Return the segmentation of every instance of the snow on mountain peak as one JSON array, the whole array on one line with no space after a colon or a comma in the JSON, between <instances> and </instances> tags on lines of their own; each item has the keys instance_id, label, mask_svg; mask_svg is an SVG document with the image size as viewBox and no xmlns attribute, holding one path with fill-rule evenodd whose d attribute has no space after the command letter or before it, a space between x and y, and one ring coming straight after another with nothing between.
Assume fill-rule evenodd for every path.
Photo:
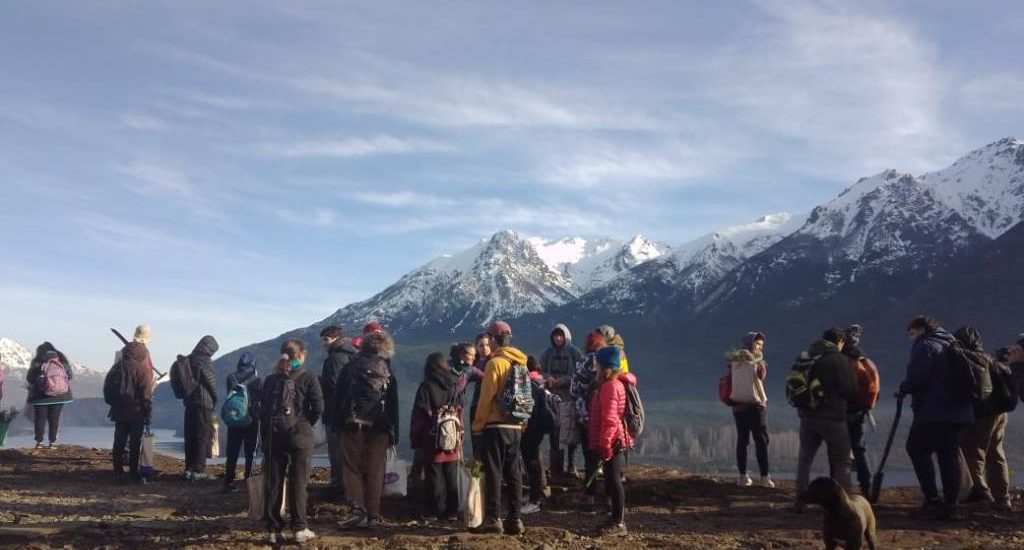
<instances>
[{"instance_id":1,"label":"snow on mountain peak","mask_svg":"<svg viewBox=\"0 0 1024 550\"><path fill-rule=\"evenodd\" d=\"M27 347L15 341L5 337L0 337L0 365L4 370L21 369L27 370L30 364L33 354Z\"/></svg>"}]
</instances>

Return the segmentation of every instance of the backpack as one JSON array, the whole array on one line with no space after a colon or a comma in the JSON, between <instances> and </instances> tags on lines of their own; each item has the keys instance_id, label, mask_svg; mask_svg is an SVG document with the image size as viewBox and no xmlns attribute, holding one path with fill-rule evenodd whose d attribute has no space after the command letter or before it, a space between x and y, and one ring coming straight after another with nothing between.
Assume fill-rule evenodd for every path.
<instances>
[{"instance_id":1,"label":"backpack","mask_svg":"<svg viewBox=\"0 0 1024 550\"><path fill-rule=\"evenodd\" d=\"M170 382L174 396L179 399L186 399L194 393L198 387L196 379L190 363L189 356L185 355L178 355L170 370Z\"/></svg>"},{"instance_id":2,"label":"backpack","mask_svg":"<svg viewBox=\"0 0 1024 550\"><path fill-rule=\"evenodd\" d=\"M821 355L811 356L809 352L805 351L800 354L788 373L785 387L787 400L792 407L816 410L824 398L824 389L820 380L814 373L814 366Z\"/></svg>"},{"instance_id":3,"label":"backpack","mask_svg":"<svg viewBox=\"0 0 1024 550\"><path fill-rule=\"evenodd\" d=\"M42 394L49 397L56 397L65 394L69 391L69 381L67 372L59 358L54 357L47 360L41 365L41 374L37 381L37 387Z\"/></svg>"},{"instance_id":4,"label":"backpack","mask_svg":"<svg viewBox=\"0 0 1024 550\"><path fill-rule=\"evenodd\" d=\"M561 404L561 398L544 388L543 382L531 380L531 387L532 395L535 405L529 423L532 429L538 430L543 433L550 432L555 426L559 416L558 412ZM536 406L539 402L540 406Z\"/></svg>"},{"instance_id":5,"label":"backpack","mask_svg":"<svg viewBox=\"0 0 1024 550\"><path fill-rule=\"evenodd\" d=\"M119 353L119 358L109 370L104 379L103 391L104 401L108 405L112 407L123 405L131 402L135 397L130 386L128 378L129 369L126 363L130 360L129 346L125 346Z\"/></svg>"},{"instance_id":6,"label":"backpack","mask_svg":"<svg viewBox=\"0 0 1024 550\"><path fill-rule=\"evenodd\" d=\"M985 354L968 350L958 341L954 341L947 349L947 365L950 370L950 381L955 393L962 402L969 401L975 404L981 404L988 400L994 390L989 368L992 362L990 358Z\"/></svg>"},{"instance_id":7,"label":"backpack","mask_svg":"<svg viewBox=\"0 0 1024 550\"><path fill-rule=\"evenodd\" d=\"M248 385L258 377L254 374L248 378L245 382L238 382L236 378L232 378L233 383L229 389L229 392L221 408L221 418L228 428L236 428L245 427L251 424L253 420L250 413L250 400L248 390Z\"/></svg>"},{"instance_id":8,"label":"backpack","mask_svg":"<svg viewBox=\"0 0 1024 550\"><path fill-rule=\"evenodd\" d=\"M373 358L368 361L357 361L349 365L350 375L349 382L349 408L350 416L346 422L362 426L374 425L374 416L384 411L384 402L389 386L390 373L384 360L380 358Z\"/></svg>"},{"instance_id":9,"label":"backpack","mask_svg":"<svg viewBox=\"0 0 1024 550\"><path fill-rule=\"evenodd\" d=\"M305 369L301 367L295 371L281 376L283 380L273 386L270 401L270 417L271 429L273 433L283 434L288 433L294 428L298 421L299 413L297 402L297 393L294 380Z\"/></svg>"},{"instance_id":10,"label":"backpack","mask_svg":"<svg viewBox=\"0 0 1024 550\"><path fill-rule=\"evenodd\" d=\"M644 428L645 416L644 406L636 386L623 382L626 392L626 406L623 421L627 431L635 442L642 433Z\"/></svg>"},{"instance_id":11,"label":"backpack","mask_svg":"<svg viewBox=\"0 0 1024 550\"><path fill-rule=\"evenodd\" d=\"M454 406L449 404L441 407L438 411L436 416L435 431L435 450L447 453L457 450L463 433L463 425L461 416L458 409Z\"/></svg>"},{"instance_id":12,"label":"backpack","mask_svg":"<svg viewBox=\"0 0 1024 550\"><path fill-rule=\"evenodd\" d=\"M732 393L732 376L730 371L718 379L718 393L719 399L725 406L732 406L735 404L730 397Z\"/></svg>"},{"instance_id":13,"label":"backpack","mask_svg":"<svg viewBox=\"0 0 1024 550\"><path fill-rule=\"evenodd\" d=\"M497 402L498 408L508 421L518 423L527 422L532 415L535 404L531 388L531 384L527 367L519 363L513 363L508 372L505 387Z\"/></svg>"},{"instance_id":14,"label":"backpack","mask_svg":"<svg viewBox=\"0 0 1024 550\"><path fill-rule=\"evenodd\" d=\"M855 401L858 407L862 410L869 410L873 408L877 402L880 391L880 381L877 369L873 363L868 359L864 357L860 357L855 359L851 359L857 381L857 391Z\"/></svg>"},{"instance_id":15,"label":"backpack","mask_svg":"<svg viewBox=\"0 0 1024 550\"><path fill-rule=\"evenodd\" d=\"M990 366L990 372L993 390L990 399L989 404L996 413L1002 413L1011 412L1016 409L1017 404L1019 397L1017 388L1011 369L1006 365L997 361L993 361Z\"/></svg>"}]
</instances>

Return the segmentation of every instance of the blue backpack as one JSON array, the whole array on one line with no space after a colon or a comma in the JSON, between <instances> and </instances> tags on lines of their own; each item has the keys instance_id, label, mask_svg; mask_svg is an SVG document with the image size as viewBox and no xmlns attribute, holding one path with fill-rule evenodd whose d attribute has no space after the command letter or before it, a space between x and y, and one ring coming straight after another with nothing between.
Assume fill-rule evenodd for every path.
<instances>
[{"instance_id":1,"label":"blue backpack","mask_svg":"<svg viewBox=\"0 0 1024 550\"><path fill-rule=\"evenodd\" d=\"M254 375L241 384L235 378L226 399L222 406L221 413L221 419L228 428L239 428L249 426L253 420L250 414L250 402L248 390L248 385L258 377Z\"/></svg>"},{"instance_id":2,"label":"blue backpack","mask_svg":"<svg viewBox=\"0 0 1024 550\"><path fill-rule=\"evenodd\" d=\"M528 421L532 415L535 403L533 397L532 387L527 367L523 364L513 363L508 372L505 387L497 403L499 409L509 422L524 423Z\"/></svg>"}]
</instances>

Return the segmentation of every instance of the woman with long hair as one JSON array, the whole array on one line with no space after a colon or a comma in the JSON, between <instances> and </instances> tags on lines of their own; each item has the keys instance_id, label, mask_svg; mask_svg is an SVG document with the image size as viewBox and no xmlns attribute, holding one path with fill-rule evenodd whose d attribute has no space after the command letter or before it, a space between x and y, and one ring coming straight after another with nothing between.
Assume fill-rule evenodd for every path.
<instances>
[{"instance_id":1,"label":"woman with long hair","mask_svg":"<svg viewBox=\"0 0 1024 550\"><path fill-rule=\"evenodd\" d=\"M623 470L625 463L625 454L633 444L632 436L626 428L625 419L627 400L626 385L636 385L636 376L630 373L621 373L622 349L615 346L606 346L595 352L595 359L599 369L597 377L598 386L590 404L588 443L590 450L594 452L603 465L605 492L611 503L611 514L607 522L599 528L603 535L625 534L627 530L624 522L625 494L623 483Z\"/></svg>"},{"instance_id":2,"label":"woman with long hair","mask_svg":"<svg viewBox=\"0 0 1024 550\"><path fill-rule=\"evenodd\" d=\"M314 441L312 428L321 416L324 404L321 387L317 376L302 366L307 356L305 345L297 339L289 339L282 344L274 372L266 380L263 387L261 408L262 420L261 424L265 457L263 468L266 486L264 508L271 543L275 544L292 539L302 544L316 537L307 524L307 487L311 470L311 457ZM288 484L287 496L292 534L286 535L283 531L285 523L281 513L285 480Z\"/></svg>"},{"instance_id":3,"label":"woman with long hair","mask_svg":"<svg viewBox=\"0 0 1024 550\"><path fill-rule=\"evenodd\" d=\"M73 400L70 382L74 375L67 357L48 341L38 346L27 373L26 378L29 388L28 403L34 407L34 417L36 449L50 449L56 444L62 407ZM43 439L48 424L48 443L44 448Z\"/></svg>"},{"instance_id":4,"label":"woman with long hair","mask_svg":"<svg viewBox=\"0 0 1024 550\"><path fill-rule=\"evenodd\" d=\"M458 462L462 445L462 429L458 430L458 440L453 449L446 450L438 445L438 419L450 412L461 420L463 409L462 393L459 387L459 375L450 368L449 363L442 352L433 352L427 358L424 366L423 379L416 393L411 419L410 435L412 448L426 459L425 470L428 490L424 491L424 516L454 522L458 520L459 503L458 478Z\"/></svg>"}]
</instances>

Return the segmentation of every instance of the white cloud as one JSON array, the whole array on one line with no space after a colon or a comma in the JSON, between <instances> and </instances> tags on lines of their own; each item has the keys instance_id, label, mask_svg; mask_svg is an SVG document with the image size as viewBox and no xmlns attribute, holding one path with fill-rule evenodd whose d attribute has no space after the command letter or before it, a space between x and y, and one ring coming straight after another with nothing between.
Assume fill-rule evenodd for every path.
<instances>
[{"instance_id":1,"label":"white cloud","mask_svg":"<svg viewBox=\"0 0 1024 550\"><path fill-rule=\"evenodd\" d=\"M196 190L188 180L186 176L177 170L164 165L145 161L135 161L130 163L114 165L114 170L133 179L137 182L125 186L134 193L143 194L160 193L173 195L184 199L193 200L197 198Z\"/></svg>"},{"instance_id":2,"label":"white cloud","mask_svg":"<svg viewBox=\"0 0 1024 550\"><path fill-rule=\"evenodd\" d=\"M446 207L457 203L453 200L432 195L404 190L394 191L358 191L345 196L359 202L376 206L381 206L393 208L405 208L409 207L426 208Z\"/></svg>"},{"instance_id":3,"label":"white cloud","mask_svg":"<svg viewBox=\"0 0 1024 550\"><path fill-rule=\"evenodd\" d=\"M151 227L100 214L84 214L76 217L75 222L84 232L86 236L99 243L114 249L124 251L135 251L140 254L151 253L168 254L172 252L205 257L217 256L216 250L208 245L196 240L186 238Z\"/></svg>"},{"instance_id":4,"label":"white cloud","mask_svg":"<svg viewBox=\"0 0 1024 550\"><path fill-rule=\"evenodd\" d=\"M261 147L262 151L270 155L291 158L316 157L341 158L350 158L389 154L434 153L452 152L454 148L438 141L412 138L400 138L388 135L379 135L366 138L360 137L303 141L280 144L266 144Z\"/></svg>"}]
</instances>

